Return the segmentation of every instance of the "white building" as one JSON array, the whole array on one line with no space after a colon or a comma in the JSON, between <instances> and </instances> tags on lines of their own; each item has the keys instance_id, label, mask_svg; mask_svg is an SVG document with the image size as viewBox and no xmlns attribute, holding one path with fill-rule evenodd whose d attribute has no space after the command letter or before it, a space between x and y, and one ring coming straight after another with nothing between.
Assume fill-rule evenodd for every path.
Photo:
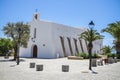
<instances>
[{"instance_id":1,"label":"white building","mask_svg":"<svg viewBox=\"0 0 120 80\"><path fill-rule=\"evenodd\" d=\"M85 28L76 28L60 24L51 22L43 21L39 19L40 15L36 12L33 16L33 20L30 22L29 21L30 29L30 38L28 43L28 47L26 48L21 47L20 50L20 57L26 57L43 58L53 58L64 57L74 55L78 53L84 52L88 52L87 49L87 43L86 41L82 39L78 39L79 35L87 29ZM95 43L92 45L96 45L98 46L96 48L95 46L95 51L93 51L93 52L97 51L96 52L100 53L100 49L102 45L102 41L98 41L100 40L97 41L101 44L98 45Z\"/></svg>"}]
</instances>

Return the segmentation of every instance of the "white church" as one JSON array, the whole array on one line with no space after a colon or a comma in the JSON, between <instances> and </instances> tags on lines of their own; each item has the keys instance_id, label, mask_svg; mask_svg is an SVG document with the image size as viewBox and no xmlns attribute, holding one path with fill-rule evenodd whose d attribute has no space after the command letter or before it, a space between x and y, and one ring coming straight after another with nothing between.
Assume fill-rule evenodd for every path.
<instances>
[{"instance_id":1,"label":"white church","mask_svg":"<svg viewBox=\"0 0 120 80\"><path fill-rule=\"evenodd\" d=\"M65 25L52 22L44 21L41 20L40 17L39 13L36 12L33 16L33 20L27 24L31 25L30 26L30 38L28 43L28 47L26 48L20 47L20 52L19 56L22 57L39 58L50 58L48 59L60 58L70 56L74 56L76 54L84 52L88 53L87 46L87 42L85 40L81 39L79 39L79 35L88 29L86 28L77 28ZM92 52L95 53L101 53L102 41L103 40L96 40L98 41L94 41L93 44L94 46Z\"/></svg>"}]
</instances>

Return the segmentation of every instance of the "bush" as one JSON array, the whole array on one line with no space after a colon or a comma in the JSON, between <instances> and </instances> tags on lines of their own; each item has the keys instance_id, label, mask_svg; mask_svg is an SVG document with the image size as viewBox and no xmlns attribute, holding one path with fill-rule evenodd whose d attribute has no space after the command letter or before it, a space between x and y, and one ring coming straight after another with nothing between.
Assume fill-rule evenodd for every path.
<instances>
[{"instance_id":1,"label":"bush","mask_svg":"<svg viewBox=\"0 0 120 80\"><path fill-rule=\"evenodd\" d=\"M0 52L0 56L5 56L7 54Z\"/></svg>"},{"instance_id":2,"label":"bush","mask_svg":"<svg viewBox=\"0 0 120 80\"><path fill-rule=\"evenodd\" d=\"M112 57L115 58L116 56L116 54L112 54Z\"/></svg>"},{"instance_id":3,"label":"bush","mask_svg":"<svg viewBox=\"0 0 120 80\"><path fill-rule=\"evenodd\" d=\"M89 59L89 54L87 53L81 53L74 55L78 57L83 57L85 59ZM92 58L99 58L98 54L94 54L93 53Z\"/></svg>"},{"instance_id":4,"label":"bush","mask_svg":"<svg viewBox=\"0 0 120 80\"><path fill-rule=\"evenodd\" d=\"M10 56L14 56L14 54L16 53L12 52L11 51Z\"/></svg>"},{"instance_id":5,"label":"bush","mask_svg":"<svg viewBox=\"0 0 120 80\"><path fill-rule=\"evenodd\" d=\"M90 56L86 53L82 53L79 55L85 59L88 59L89 57Z\"/></svg>"},{"instance_id":6,"label":"bush","mask_svg":"<svg viewBox=\"0 0 120 80\"><path fill-rule=\"evenodd\" d=\"M99 57L98 54L96 54L96 53L92 55L92 58L98 58Z\"/></svg>"},{"instance_id":7,"label":"bush","mask_svg":"<svg viewBox=\"0 0 120 80\"><path fill-rule=\"evenodd\" d=\"M88 53L78 53L80 54L76 54L76 56L81 57L85 58L83 59L88 59L89 57Z\"/></svg>"},{"instance_id":8,"label":"bush","mask_svg":"<svg viewBox=\"0 0 120 80\"><path fill-rule=\"evenodd\" d=\"M111 53L107 53L107 57L112 57L112 54Z\"/></svg>"},{"instance_id":9,"label":"bush","mask_svg":"<svg viewBox=\"0 0 120 80\"><path fill-rule=\"evenodd\" d=\"M117 59L120 59L120 54L116 54Z\"/></svg>"},{"instance_id":10,"label":"bush","mask_svg":"<svg viewBox=\"0 0 120 80\"><path fill-rule=\"evenodd\" d=\"M80 53L76 54L75 55L75 56L80 57L81 57L80 54Z\"/></svg>"},{"instance_id":11,"label":"bush","mask_svg":"<svg viewBox=\"0 0 120 80\"><path fill-rule=\"evenodd\" d=\"M109 53L108 52L107 57L114 57L112 58L116 57L116 54Z\"/></svg>"}]
</instances>

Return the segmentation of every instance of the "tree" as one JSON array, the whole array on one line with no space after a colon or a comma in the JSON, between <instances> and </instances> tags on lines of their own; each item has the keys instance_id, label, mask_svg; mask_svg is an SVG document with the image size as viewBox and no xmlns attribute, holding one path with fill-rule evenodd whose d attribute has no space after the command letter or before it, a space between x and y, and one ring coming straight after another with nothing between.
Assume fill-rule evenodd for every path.
<instances>
[{"instance_id":1,"label":"tree","mask_svg":"<svg viewBox=\"0 0 120 80\"><path fill-rule=\"evenodd\" d=\"M8 51L13 49L13 42L9 39L4 38L0 38L0 54L1 56L5 56Z\"/></svg>"},{"instance_id":2,"label":"tree","mask_svg":"<svg viewBox=\"0 0 120 80\"><path fill-rule=\"evenodd\" d=\"M115 40L114 41L115 47L117 54L120 54L120 21L116 21L118 22L108 24L108 27L107 27L103 29L102 28L102 32L106 32L113 36L113 37Z\"/></svg>"},{"instance_id":3,"label":"tree","mask_svg":"<svg viewBox=\"0 0 120 80\"><path fill-rule=\"evenodd\" d=\"M103 36L99 34L95 29L94 31L91 27L90 31L89 29L81 34L80 37L80 38L84 39L84 40L89 42L89 44L87 45L90 59L89 66L89 70L92 70L91 65L91 59L92 55L91 54L93 53L91 53L93 46L92 42L96 40L103 39Z\"/></svg>"},{"instance_id":4,"label":"tree","mask_svg":"<svg viewBox=\"0 0 120 80\"><path fill-rule=\"evenodd\" d=\"M30 32L29 25L22 22L19 22L15 23L9 23L5 26L4 26L3 30L5 35L8 37L10 37L13 41L14 49L15 53L14 56L14 60L16 60L17 53L19 49L18 45L20 44L20 46L27 47L28 39L29 41L29 36Z\"/></svg>"},{"instance_id":5,"label":"tree","mask_svg":"<svg viewBox=\"0 0 120 80\"><path fill-rule=\"evenodd\" d=\"M100 50L102 50L104 55L108 55L106 54L111 53L113 48L112 48L109 46L105 46Z\"/></svg>"}]
</instances>

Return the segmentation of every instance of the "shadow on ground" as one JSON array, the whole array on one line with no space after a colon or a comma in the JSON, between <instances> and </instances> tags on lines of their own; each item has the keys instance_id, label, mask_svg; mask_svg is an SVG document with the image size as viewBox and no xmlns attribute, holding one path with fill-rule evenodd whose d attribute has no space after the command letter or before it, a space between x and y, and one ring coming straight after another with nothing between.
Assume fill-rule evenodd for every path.
<instances>
[{"instance_id":1,"label":"shadow on ground","mask_svg":"<svg viewBox=\"0 0 120 80\"><path fill-rule=\"evenodd\" d=\"M17 62L15 60L11 59L2 59L4 60L0 60L0 62ZM25 62L25 60L24 59L20 59L20 62Z\"/></svg>"}]
</instances>

